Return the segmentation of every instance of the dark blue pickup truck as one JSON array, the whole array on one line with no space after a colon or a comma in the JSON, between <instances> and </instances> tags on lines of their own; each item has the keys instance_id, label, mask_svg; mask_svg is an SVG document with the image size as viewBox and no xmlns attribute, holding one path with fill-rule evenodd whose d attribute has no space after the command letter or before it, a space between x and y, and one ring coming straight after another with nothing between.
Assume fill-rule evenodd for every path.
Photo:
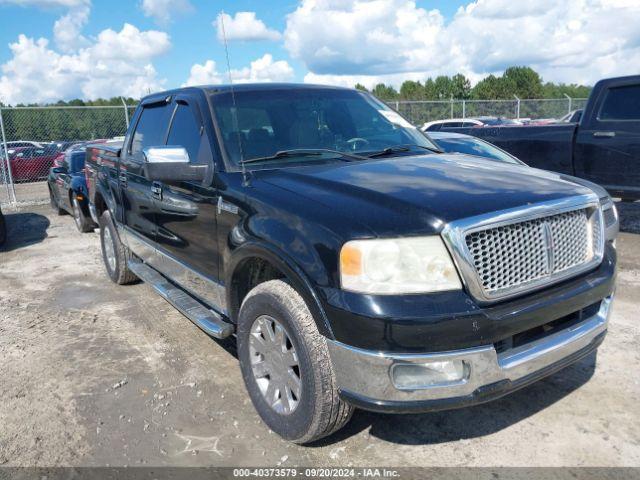
<instances>
[{"instance_id":1,"label":"dark blue pickup truck","mask_svg":"<svg viewBox=\"0 0 640 480\"><path fill-rule=\"evenodd\" d=\"M580 122L576 124L555 124L536 126L510 126L442 129L476 136L500 147L531 166L580 177L604 186L613 195L626 200L640 200L640 75L601 80L594 86Z\"/></svg>"},{"instance_id":2,"label":"dark blue pickup truck","mask_svg":"<svg viewBox=\"0 0 640 480\"><path fill-rule=\"evenodd\" d=\"M265 423L284 438L303 444L333 433L347 422L355 407L384 412L419 412L466 406L497 398L550 374L593 352L604 338L615 287L617 214L606 191L568 176L476 157L442 152L405 119L366 92L322 86L275 84L184 88L145 97L136 110L122 147L100 145L87 148L86 170L91 214L100 227L102 255L108 277L119 285L142 279L206 333L218 338L236 335L241 369L248 394Z\"/></svg>"}]
</instances>

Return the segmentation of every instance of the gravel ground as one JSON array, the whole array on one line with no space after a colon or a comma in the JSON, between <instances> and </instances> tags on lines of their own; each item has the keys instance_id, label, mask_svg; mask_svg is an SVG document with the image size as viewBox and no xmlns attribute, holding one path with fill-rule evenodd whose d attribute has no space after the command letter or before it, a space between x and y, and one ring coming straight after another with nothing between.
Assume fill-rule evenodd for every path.
<instances>
[{"instance_id":1,"label":"gravel ground","mask_svg":"<svg viewBox=\"0 0 640 480\"><path fill-rule=\"evenodd\" d=\"M97 234L78 234L70 216L57 217L43 206L7 215L10 241L0 255L0 466L229 465L482 466L640 466L640 380L640 323L638 319L640 283L640 204L621 207L625 232L619 238L620 266L618 293L607 339L595 356L505 398L486 405L449 412L407 416L381 415L358 411L346 429L314 446L302 447L283 442L263 425L246 396L232 342L218 342L208 337L143 284L121 287L111 284L102 270Z\"/></svg>"}]
</instances>

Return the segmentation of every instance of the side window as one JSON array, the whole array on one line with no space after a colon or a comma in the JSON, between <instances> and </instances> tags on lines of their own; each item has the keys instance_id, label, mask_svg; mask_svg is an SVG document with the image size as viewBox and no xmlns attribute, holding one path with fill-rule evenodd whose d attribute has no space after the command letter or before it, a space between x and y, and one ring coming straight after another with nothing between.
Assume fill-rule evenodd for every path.
<instances>
[{"instance_id":1,"label":"side window","mask_svg":"<svg viewBox=\"0 0 640 480\"><path fill-rule=\"evenodd\" d=\"M169 121L171 110L170 105L166 104L155 106L144 107L139 118L131 143L130 150L130 154L135 157L139 157L142 153L143 149L153 146L157 146L164 145L165 137Z\"/></svg>"},{"instance_id":2,"label":"side window","mask_svg":"<svg viewBox=\"0 0 640 480\"><path fill-rule=\"evenodd\" d=\"M202 142L207 141L206 134L200 134L201 126L197 121L191 107L185 104L179 103L177 106L170 129L167 141L167 145L184 147L187 151L191 162L194 163L204 164L208 163L208 159L202 155L201 148Z\"/></svg>"},{"instance_id":3,"label":"side window","mask_svg":"<svg viewBox=\"0 0 640 480\"><path fill-rule=\"evenodd\" d=\"M640 85L630 85L632 86L617 87L609 89L603 103L598 116L599 120L640 120Z\"/></svg>"}]
</instances>

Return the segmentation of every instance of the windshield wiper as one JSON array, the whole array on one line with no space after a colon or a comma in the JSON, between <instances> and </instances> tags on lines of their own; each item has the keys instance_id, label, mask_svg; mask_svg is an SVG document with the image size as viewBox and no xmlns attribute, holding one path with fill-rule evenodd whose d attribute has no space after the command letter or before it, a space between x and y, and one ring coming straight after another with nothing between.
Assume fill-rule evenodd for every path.
<instances>
[{"instance_id":1,"label":"windshield wiper","mask_svg":"<svg viewBox=\"0 0 640 480\"><path fill-rule=\"evenodd\" d=\"M396 153L400 153L409 151L413 148L419 148L430 151L436 153L444 153L442 150L435 148L414 144L402 144L400 145L394 145L386 148L377 152L367 155L368 158L374 158L389 155Z\"/></svg>"},{"instance_id":2,"label":"windshield wiper","mask_svg":"<svg viewBox=\"0 0 640 480\"><path fill-rule=\"evenodd\" d=\"M343 158L349 158L359 160L365 160L368 158L359 155L347 153L342 151L327 149L290 149L276 152L274 155L269 156L252 158L243 160L239 163L247 164L248 163L255 163L293 157L300 157L321 156L328 153L336 155Z\"/></svg>"}]
</instances>

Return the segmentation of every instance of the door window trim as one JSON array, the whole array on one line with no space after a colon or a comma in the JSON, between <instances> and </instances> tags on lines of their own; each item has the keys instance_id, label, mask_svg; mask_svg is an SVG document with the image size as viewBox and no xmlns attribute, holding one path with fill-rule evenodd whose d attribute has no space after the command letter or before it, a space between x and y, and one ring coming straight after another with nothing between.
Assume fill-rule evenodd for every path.
<instances>
[{"instance_id":1,"label":"door window trim","mask_svg":"<svg viewBox=\"0 0 640 480\"><path fill-rule=\"evenodd\" d=\"M631 87L635 87L640 88L640 84L636 83L623 83L616 85L611 85L605 88L601 95L602 99L598 108L598 112L595 117L597 122L606 123L640 123L640 117L636 119L627 119L601 118L602 111L611 90L619 88Z\"/></svg>"}]
</instances>

